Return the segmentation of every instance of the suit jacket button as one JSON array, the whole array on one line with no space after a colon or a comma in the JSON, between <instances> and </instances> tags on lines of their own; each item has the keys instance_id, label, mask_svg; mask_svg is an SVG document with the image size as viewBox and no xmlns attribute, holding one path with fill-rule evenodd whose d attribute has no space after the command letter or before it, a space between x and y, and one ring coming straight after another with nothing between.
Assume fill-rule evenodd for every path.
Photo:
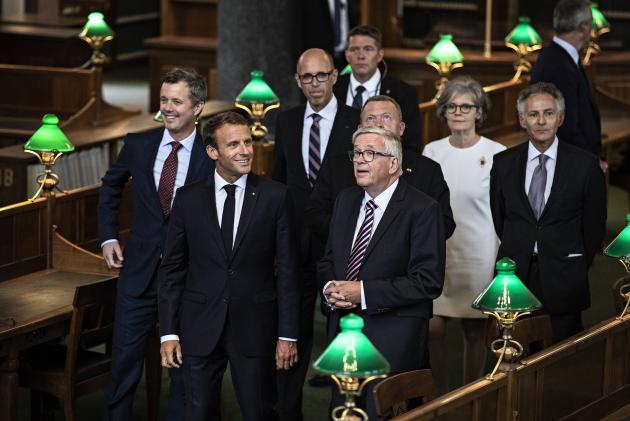
<instances>
[{"instance_id":1,"label":"suit jacket button","mask_svg":"<svg viewBox=\"0 0 630 421\"><path fill-rule=\"evenodd\" d=\"M229 299L228 297L225 297L221 300L225 303L227 303Z\"/></svg>"},{"instance_id":2,"label":"suit jacket button","mask_svg":"<svg viewBox=\"0 0 630 421\"><path fill-rule=\"evenodd\" d=\"M230 269L228 271L228 276L230 276L230 277L234 275L234 270Z\"/></svg>"}]
</instances>

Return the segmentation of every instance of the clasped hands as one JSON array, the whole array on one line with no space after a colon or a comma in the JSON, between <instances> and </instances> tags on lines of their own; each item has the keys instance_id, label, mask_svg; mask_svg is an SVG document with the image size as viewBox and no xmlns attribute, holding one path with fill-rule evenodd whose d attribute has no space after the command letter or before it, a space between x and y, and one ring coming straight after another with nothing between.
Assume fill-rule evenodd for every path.
<instances>
[{"instance_id":1,"label":"clasped hands","mask_svg":"<svg viewBox=\"0 0 630 421\"><path fill-rule=\"evenodd\" d=\"M351 309L361 304L361 283L357 281L334 280L329 283L324 291L324 294L328 302L332 309Z\"/></svg>"}]
</instances>

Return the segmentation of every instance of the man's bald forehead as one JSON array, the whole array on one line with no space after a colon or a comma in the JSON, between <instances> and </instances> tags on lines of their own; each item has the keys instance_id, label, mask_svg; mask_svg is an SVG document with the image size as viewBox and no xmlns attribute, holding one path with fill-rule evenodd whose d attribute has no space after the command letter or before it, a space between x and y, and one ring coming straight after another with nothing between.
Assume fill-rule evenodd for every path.
<instances>
[{"instance_id":1,"label":"man's bald forehead","mask_svg":"<svg viewBox=\"0 0 630 421\"><path fill-rule=\"evenodd\" d=\"M307 50L302 53L297 62L296 71L299 73L301 63L306 59L318 58L322 58L326 60L330 68L334 68L334 62L332 57L329 53L322 49L317 48L313 48Z\"/></svg>"}]
</instances>

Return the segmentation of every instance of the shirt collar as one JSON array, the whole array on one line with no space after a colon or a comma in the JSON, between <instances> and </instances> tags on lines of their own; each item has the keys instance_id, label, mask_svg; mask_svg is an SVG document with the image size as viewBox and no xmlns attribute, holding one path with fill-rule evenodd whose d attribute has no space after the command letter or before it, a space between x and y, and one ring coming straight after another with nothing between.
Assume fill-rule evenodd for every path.
<instances>
[{"instance_id":1,"label":"shirt collar","mask_svg":"<svg viewBox=\"0 0 630 421\"><path fill-rule=\"evenodd\" d=\"M248 174L243 175L233 183L229 183L219 175L219 174L215 169L214 176L215 188L215 192L217 192L224 188L224 186L229 184L233 184L242 189L246 188Z\"/></svg>"},{"instance_id":2,"label":"shirt collar","mask_svg":"<svg viewBox=\"0 0 630 421\"><path fill-rule=\"evenodd\" d=\"M191 152L194 142L196 135L196 128L191 134L184 139L179 142L186 151ZM175 140L172 137L167 129L164 129L163 137L160 143L160 147L164 146Z\"/></svg>"},{"instance_id":3,"label":"shirt collar","mask_svg":"<svg viewBox=\"0 0 630 421\"><path fill-rule=\"evenodd\" d=\"M337 112L338 104L336 97L333 95L331 99L326 106L319 111L315 112L308 101L306 105L304 117L304 120L308 119L313 113L317 113L319 115L324 119L331 121L333 121Z\"/></svg>"},{"instance_id":4,"label":"shirt collar","mask_svg":"<svg viewBox=\"0 0 630 421\"><path fill-rule=\"evenodd\" d=\"M554 42L564 49L570 56L575 64L578 65L579 55L578 51L577 50L574 46L557 36L553 36L553 42Z\"/></svg>"},{"instance_id":5,"label":"shirt collar","mask_svg":"<svg viewBox=\"0 0 630 421\"><path fill-rule=\"evenodd\" d=\"M545 155L555 161L557 157L558 145L558 139L556 135L553 142L549 148L544 152L544 156ZM530 141L528 148L528 162L532 160L537 158L541 153L536 149Z\"/></svg>"},{"instance_id":6,"label":"shirt collar","mask_svg":"<svg viewBox=\"0 0 630 421\"><path fill-rule=\"evenodd\" d=\"M366 191L362 203L362 207L365 207L365 204L370 200L374 200L379 209L380 209L384 212L386 209L399 183L398 177L393 183L376 197L372 198Z\"/></svg>"},{"instance_id":7,"label":"shirt collar","mask_svg":"<svg viewBox=\"0 0 630 421\"><path fill-rule=\"evenodd\" d=\"M381 71L377 68L373 76L364 83L360 83L355 77L353 73L351 73L350 78L350 82L353 96L356 91L356 86L363 85L371 96L372 91L376 94L378 94L376 91L378 88L381 81Z\"/></svg>"}]
</instances>

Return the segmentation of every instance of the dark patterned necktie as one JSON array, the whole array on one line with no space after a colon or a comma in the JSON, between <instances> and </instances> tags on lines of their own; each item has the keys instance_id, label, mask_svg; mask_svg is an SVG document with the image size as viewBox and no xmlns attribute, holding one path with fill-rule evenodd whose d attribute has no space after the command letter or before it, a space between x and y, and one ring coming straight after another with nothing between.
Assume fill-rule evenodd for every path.
<instances>
[{"instance_id":1,"label":"dark patterned necktie","mask_svg":"<svg viewBox=\"0 0 630 421\"><path fill-rule=\"evenodd\" d=\"M227 194L226 201L225 199L223 210L221 226L221 231L224 243L225 249L229 257L232 253L233 241L234 222L235 212L235 197L236 185L228 184L223 187Z\"/></svg>"},{"instance_id":2,"label":"dark patterned necktie","mask_svg":"<svg viewBox=\"0 0 630 421\"><path fill-rule=\"evenodd\" d=\"M346 280L350 280L354 281L358 280L359 271L372 235L372 229L374 222L374 212L377 207L376 203L372 200L369 200L365 206L365 217L353 245L347 266L346 273Z\"/></svg>"},{"instance_id":3,"label":"dark patterned necktie","mask_svg":"<svg viewBox=\"0 0 630 421\"><path fill-rule=\"evenodd\" d=\"M171 204L173 196L176 177L177 176L178 160L177 152L181 146L181 142L173 141L169 143L172 147L172 149L165 161L162 170L158 187L158 194L163 214L166 219L170 214L171 208Z\"/></svg>"},{"instance_id":4,"label":"dark patterned necktie","mask_svg":"<svg viewBox=\"0 0 630 421\"><path fill-rule=\"evenodd\" d=\"M353 99L352 107L361 110L363 105L363 98L362 94L366 89L363 85L359 85L355 90L355 95Z\"/></svg>"},{"instance_id":5,"label":"dark patterned necktie","mask_svg":"<svg viewBox=\"0 0 630 421\"><path fill-rule=\"evenodd\" d=\"M321 144L320 137L320 130L319 121L323 118L318 114L315 113L311 115L313 121L310 129L309 138L309 151L308 158L309 162L308 169L308 176L311 187L315 185L321 165L321 161L320 148Z\"/></svg>"}]
</instances>

